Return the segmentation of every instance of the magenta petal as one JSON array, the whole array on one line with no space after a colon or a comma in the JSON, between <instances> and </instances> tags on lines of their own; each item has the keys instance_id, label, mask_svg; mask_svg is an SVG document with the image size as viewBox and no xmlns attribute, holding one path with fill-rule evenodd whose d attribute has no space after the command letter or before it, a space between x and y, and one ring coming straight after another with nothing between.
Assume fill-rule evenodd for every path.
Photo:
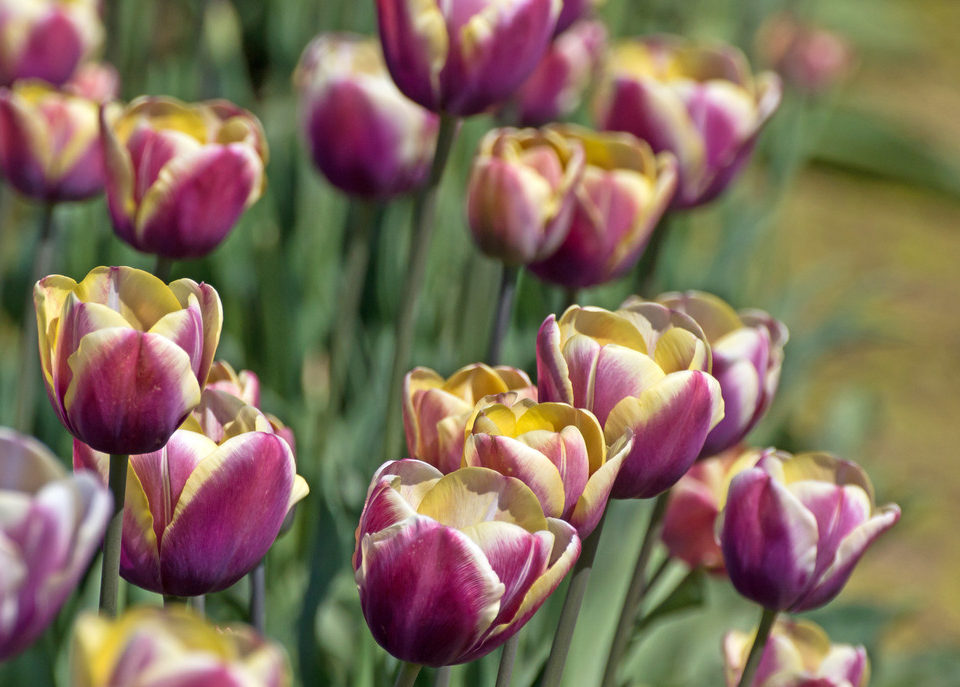
<instances>
[{"instance_id":1,"label":"magenta petal","mask_svg":"<svg viewBox=\"0 0 960 687\"><path fill-rule=\"evenodd\" d=\"M38 78L58 86L70 79L86 50L78 28L64 11L53 11L44 19L34 25L25 46L21 50L14 72L15 79Z\"/></svg>"},{"instance_id":2,"label":"magenta petal","mask_svg":"<svg viewBox=\"0 0 960 687\"><path fill-rule=\"evenodd\" d=\"M0 96L0 169L5 180L21 193L30 197L41 199L45 198L48 185L46 175L34 146L38 144L24 119L28 114L13 102L14 96L4 89Z\"/></svg>"},{"instance_id":3,"label":"magenta petal","mask_svg":"<svg viewBox=\"0 0 960 687\"><path fill-rule=\"evenodd\" d=\"M424 45L424 40L418 35L413 23L414 12L410 9L411 0L377 0L378 20L379 31L385 59L391 75L399 89L410 99L426 108L436 112L440 109L439 95L433 88L434 81L432 72L431 59Z\"/></svg>"},{"instance_id":4,"label":"magenta petal","mask_svg":"<svg viewBox=\"0 0 960 687\"><path fill-rule=\"evenodd\" d=\"M538 402L560 402L573 404L574 399L573 388L569 378L569 369L566 361L561 352L561 335L555 315L551 314L543 322L538 333L536 346L537 356L538 390Z\"/></svg>"}]
</instances>

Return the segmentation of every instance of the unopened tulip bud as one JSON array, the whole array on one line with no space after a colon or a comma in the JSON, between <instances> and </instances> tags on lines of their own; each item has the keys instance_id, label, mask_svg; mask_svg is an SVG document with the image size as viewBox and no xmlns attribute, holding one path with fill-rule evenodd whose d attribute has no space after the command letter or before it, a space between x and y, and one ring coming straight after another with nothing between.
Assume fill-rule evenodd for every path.
<instances>
[{"instance_id":1,"label":"unopened tulip bud","mask_svg":"<svg viewBox=\"0 0 960 687\"><path fill-rule=\"evenodd\" d=\"M766 62L781 75L788 85L805 94L814 95L828 91L850 73L855 61L854 49L846 38L823 28L806 24L789 13L782 13L772 17L762 25L757 37L757 50Z\"/></svg>"}]
</instances>

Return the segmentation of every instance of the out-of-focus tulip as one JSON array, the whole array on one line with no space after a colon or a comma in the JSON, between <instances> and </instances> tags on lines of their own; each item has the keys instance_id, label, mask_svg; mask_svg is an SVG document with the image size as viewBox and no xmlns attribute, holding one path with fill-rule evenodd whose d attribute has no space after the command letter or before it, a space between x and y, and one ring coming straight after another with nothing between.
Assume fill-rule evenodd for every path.
<instances>
[{"instance_id":1,"label":"out-of-focus tulip","mask_svg":"<svg viewBox=\"0 0 960 687\"><path fill-rule=\"evenodd\" d=\"M580 21L555 38L535 70L518 90L507 108L511 113L515 112L518 122L524 126L539 126L565 117L573 113L580 104L584 93L599 70L606 46L607 34L605 26L600 21Z\"/></svg>"},{"instance_id":2,"label":"out-of-focus tulip","mask_svg":"<svg viewBox=\"0 0 960 687\"><path fill-rule=\"evenodd\" d=\"M0 88L0 169L4 178L19 192L29 197L46 202L83 200L102 193L104 188L104 166L100 140L97 103L89 99L58 91L39 81L19 81L10 89Z\"/></svg>"},{"instance_id":3,"label":"out-of-focus tulip","mask_svg":"<svg viewBox=\"0 0 960 687\"><path fill-rule=\"evenodd\" d=\"M679 183L673 206L677 208L693 207L711 200L724 190L748 161L760 130L780 104L782 83L775 73L769 72L753 75L743 54L732 46L706 46L671 37L660 36L623 42L613 50L607 66L608 74L598 99L598 118L603 128L629 132L647 141L655 152L671 151L679 161Z\"/></svg>"},{"instance_id":4,"label":"out-of-focus tulip","mask_svg":"<svg viewBox=\"0 0 960 687\"><path fill-rule=\"evenodd\" d=\"M542 57L555 30L562 0L377 0L380 34L387 65L399 89L411 99L432 111L467 116L479 113L507 99L527 78Z\"/></svg>"},{"instance_id":5,"label":"out-of-focus tulip","mask_svg":"<svg viewBox=\"0 0 960 687\"><path fill-rule=\"evenodd\" d=\"M262 413L226 392L205 389L200 405L161 450L130 457L123 522L120 571L123 578L148 590L179 596L192 596L219 591L233 584L256 566L273 543L290 508L309 492L306 482L297 474L292 450ZM74 467L98 470L105 482L110 458L75 440Z\"/></svg>"},{"instance_id":6,"label":"out-of-focus tulip","mask_svg":"<svg viewBox=\"0 0 960 687\"><path fill-rule=\"evenodd\" d=\"M763 311L750 309L737 312L720 298L704 292L691 291L683 293L662 294L657 300L670 308L690 315L702 328L710 344L713 357L712 375L719 381L723 397L725 413L723 420L708 436L701 453L704 457L719 453L741 441L763 416L769 406L778 387L783 357L783 347L790 336L786 326Z\"/></svg>"},{"instance_id":7,"label":"out-of-focus tulip","mask_svg":"<svg viewBox=\"0 0 960 687\"><path fill-rule=\"evenodd\" d=\"M475 241L484 253L511 265L524 265L547 258L557 249L569 231L576 201L574 193L584 171L584 153L579 141L566 138L548 128L543 130L506 128L492 130L481 140L472 170L468 189L467 208L469 224Z\"/></svg>"},{"instance_id":8,"label":"out-of-focus tulip","mask_svg":"<svg viewBox=\"0 0 960 687\"><path fill-rule=\"evenodd\" d=\"M100 103L110 102L118 97L120 85L120 80L118 72L111 64L104 62L88 62L81 65L67 83L62 86L62 90Z\"/></svg>"},{"instance_id":9,"label":"out-of-focus tulip","mask_svg":"<svg viewBox=\"0 0 960 687\"><path fill-rule=\"evenodd\" d=\"M556 126L555 131L582 144L585 152L586 168L576 192L576 199L570 231L561 246L546 260L530 265L529 269L540 278L571 288L593 286L622 276L636 264L670 201L676 186L676 161L669 152L655 156L648 145L628 134L616 133L595 133L579 126Z\"/></svg>"},{"instance_id":10,"label":"out-of-focus tulip","mask_svg":"<svg viewBox=\"0 0 960 687\"><path fill-rule=\"evenodd\" d=\"M542 324L537 339L538 394L541 402L558 401L591 411L603 426L608 445L630 434L634 440L611 491L613 498L650 498L669 488L687 472L699 454L707 434L724 416L719 383L708 373L710 366L709 346L700 327L686 315L652 302L639 302L615 312L593 307L571 306L558 321L552 314Z\"/></svg>"},{"instance_id":11,"label":"out-of-focus tulip","mask_svg":"<svg viewBox=\"0 0 960 687\"><path fill-rule=\"evenodd\" d=\"M294 76L300 95L301 121L314 163L332 185L347 193L376 198L384 198L410 191L420 186L426 181L434 153L439 122L438 117L410 100L399 91L387 71L378 43L375 39L347 34L329 34L316 37L304 51Z\"/></svg>"},{"instance_id":12,"label":"out-of-focus tulip","mask_svg":"<svg viewBox=\"0 0 960 687\"><path fill-rule=\"evenodd\" d=\"M83 60L98 49L103 40L103 27L99 17L98 0L0 0L0 84L9 85L16 80L37 78L59 86L68 80Z\"/></svg>"},{"instance_id":13,"label":"out-of-focus tulip","mask_svg":"<svg viewBox=\"0 0 960 687\"><path fill-rule=\"evenodd\" d=\"M497 402L502 395L512 392L518 399L527 398L536 400L537 391L526 373L518 369L506 366L490 367L480 362L463 367L446 379L429 368L417 367L405 376L403 391L403 419L407 445L410 457L429 463L445 474L457 469L461 466L467 424L473 414L476 403L487 396L493 396L492 402Z\"/></svg>"},{"instance_id":14,"label":"out-of-focus tulip","mask_svg":"<svg viewBox=\"0 0 960 687\"><path fill-rule=\"evenodd\" d=\"M199 401L218 344L222 323L222 307L214 288L183 278L167 285L149 273L128 267L97 267L80 282L56 274L38 281L34 293L38 322L40 358L48 395L61 422L75 437L98 450L114 454L143 453L160 449Z\"/></svg>"},{"instance_id":15,"label":"out-of-focus tulip","mask_svg":"<svg viewBox=\"0 0 960 687\"><path fill-rule=\"evenodd\" d=\"M559 34L565 31L572 25L579 20L590 15L591 12L598 6L602 4L606 0L563 0L563 7L557 22L556 33Z\"/></svg>"},{"instance_id":16,"label":"out-of-focus tulip","mask_svg":"<svg viewBox=\"0 0 960 687\"><path fill-rule=\"evenodd\" d=\"M594 414L563 403L536 403L530 400L523 400L513 405L493 404L479 411L467 436L463 458L463 466L488 468L522 480L536 495L546 516L559 518L573 524L582 540L593 531L603 513L609 494L629 447L626 442L618 446L609 459L602 429Z\"/></svg>"},{"instance_id":17,"label":"out-of-focus tulip","mask_svg":"<svg viewBox=\"0 0 960 687\"><path fill-rule=\"evenodd\" d=\"M10 658L33 643L52 620L82 575L99 545L111 511L111 497L90 472L69 476L48 449L37 440L0 427L0 609L0 661Z\"/></svg>"},{"instance_id":18,"label":"out-of-focus tulip","mask_svg":"<svg viewBox=\"0 0 960 687\"><path fill-rule=\"evenodd\" d=\"M210 101L191 105L166 97L142 97L129 104L112 123L101 117L102 137L106 167L108 205L115 231L120 238L138 250L172 259L194 258L206 255L222 242L244 211L259 198L266 183L264 169L267 158L266 139L259 120L252 114L226 101Z\"/></svg>"},{"instance_id":19,"label":"out-of-focus tulip","mask_svg":"<svg viewBox=\"0 0 960 687\"><path fill-rule=\"evenodd\" d=\"M446 476L422 461L404 460L384 464L373 478L358 528L354 564L363 612L375 640L397 659L430 666L443 666L471 661L490 652L516 633L554 590L579 556L580 540L571 524L544 515L536 495L521 481L485 468L465 467Z\"/></svg>"},{"instance_id":20,"label":"out-of-focus tulip","mask_svg":"<svg viewBox=\"0 0 960 687\"><path fill-rule=\"evenodd\" d=\"M832 643L820 626L805 620L780 620L774 626L763 653L755 676L749 687L868 687L870 672L868 656L864 647ZM735 687L742 675L755 634L732 631L725 636L723 646L727 687Z\"/></svg>"},{"instance_id":21,"label":"out-of-focus tulip","mask_svg":"<svg viewBox=\"0 0 960 687\"><path fill-rule=\"evenodd\" d=\"M267 642L245 625L218 629L183 606L170 608L142 607L131 609L116 619L90 614L80 615L74 627L71 656L71 687L143 687L147 686L206 687L289 687L291 680L287 657L279 646Z\"/></svg>"},{"instance_id":22,"label":"out-of-focus tulip","mask_svg":"<svg viewBox=\"0 0 960 687\"><path fill-rule=\"evenodd\" d=\"M854 66L855 56L853 48L847 39L840 35L819 27L806 24L790 13L786 12L773 16L762 25L757 37L757 50L766 63L772 66L783 78L786 83L801 92L814 95L828 91L848 74Z\"/></svg>"},{"instance_id":23,"label":"out-of-focus tulip","mask_svg":"<svg viewBox=\"0 0 960 687\"><path fill-rule=\"evenodd\" d=\"M744 596L769 609L802 611L825 605L838 594L868 546L900 519L900 508L893 504L878 508L874 504L873 488L865 472L857 465L823 453L790 454L767 450L754 467L744 470L732 479L718 525L719 537L727 572L735 588Z\"/></svg>"}]
</instances>

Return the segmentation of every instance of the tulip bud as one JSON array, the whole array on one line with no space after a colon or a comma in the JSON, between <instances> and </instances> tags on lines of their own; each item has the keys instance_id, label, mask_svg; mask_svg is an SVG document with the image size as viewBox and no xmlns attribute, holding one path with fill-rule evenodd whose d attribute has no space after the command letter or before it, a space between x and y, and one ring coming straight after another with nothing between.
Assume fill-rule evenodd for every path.
<instances>
[{"instance_id":1,"label":"tulip bud","mask_svg":"<svg viewBox=\"0 0 960 687\"><path fill-rule=\"evenodd\" d=\"M200 400L200 393L214 357L223 320L220 299L212 287L183 278L167 285L149 273L128 267L99 267L91 271L81 283L57 274L38 281L34 293L38 324L40 356L48 396L61 422L75 437L98 450L114 454L143 453L160 449Z\"/></svg>"},{"instance_id":2,"label":"tulip bud","mask_svg":"<svg viewBox=\"0 0 960 687\"><path fill-rule=\"evenodd\" d=\"M726 505L719 518L717 530L728 574L737 592L768 609L798 612L825 605L840 592L866 548L900 519L900 508L893 503L878 509L874 503L873 488L865 472L857 465L823 453L806 453L795 456L770 449L762 454L755 467L742 471L733 478L728 491Z\"/></svg>"},{"instance_id":3,"label":"tulip bud","mask_svg":"<svg viewBox=\"0 0 960 687\"><path fill-rule=\"evenodd\" d=\"M762 24L756 40L758 53L781 75L786 83L802 93L816 95L828 91L848 74L853 68L855 59L854 50L848 40L840 35L819 27L805 24L789 12L773 16Z\"/></svg>"},{"instance_id":4,"label":"tulip bud","mask_svg":"<svg viewBox=\"0 0 960 687\"><path fill-rule=\"evenodd\" d=\"M551 256L528 267L540 278L571 288L579 288L599 284L622 276L634 266L641 255L656 225L669 204L676 184L676 164L669 152L655 157L647 144L627 134L596 133L580 127L570 125L551 128L571 140L581 142L585 152L586 169L575 192L576 197L570 229L565 240Z\"/></svg>"},{"instance_id":5,"label":"tulip bud","mask_svg":"<svg viewBox=\"0 0 960 687\"><path fill-rule=\"evenodd\" d=\"M507 99L527 78L542 57L555 30L562 0L377 0L380 34L387 65L399 89L410 98L430 110L460 116L477 114Z\"/></svg>"},{"instance_id":6,"label":"tulip bud","mask_svg":"<svg viewBox=\"0 0 960 687\"><path fill-rule=\"evenodd\" d=\"M241 370L238 374L230 364L224 361L215 361L212 366L208 375L205 388L223 391L240 399L245 403L256 408L260 408L260 383L259 378L254 372L247 370Z\"/></svg>"},{"instance_id":7,"label":"tulip bud","mask_svg":"<svg viewBox=\"0 0 960 687\"><path fill-rule=\"evenodd\" d=\"M753 76L742 52L730 46L703 46L672 37L660 36L623 42L614 49L608 63L607 76L598 98L598 119L604 129L629 132L648 142L655 152L671 151L679 162L679 181L672 207L687 208L710 201L726 188L748 161L760 130L780 104L781 80L771 71Z\"/></svg>"},{"instance_id":8,"label":"tulip bud","mask_svg":"<svg viewBox=\"0 0 960 687\"><path fill-rule=\"evenodd\" d=\"M822 628L807 620L780 620L774 626L761 657L755 677L748 687L868 687L870 670L868 657L864 647L832 643ZM727 687L734 687L739 683L755 634L732 631L725 636L723 644Z\"/></svg>"},{"instance_id":9,"label":"tulip bud","mask_svg":"<svg viewBox=\"0 0 960 687\"><path fill-rule=\"evenodd\" d=\"M345 34L329 34L317 37L305 49L294 76L300 95L302 125L315 164L332 185L349 194L379 198L385 198L416 189L426 181L435 148L439 121L437 116L411 101L398 90L387 71L379 45L375 39Z\"/></svg>"},{"instance_id":10,"label":"tulip bud","mask_svg":"<svg viewBox=\"0 0 960 687\"><path fill-rule=\"evenodd\" d=\"M244 211L260 197L266 182L264 171L267 158L266 140L260 123L254 115L226 101L213 101L190 105L171 98L142 97L129 104L112 124L101 118L107 181L107 198L115 234L138 250L172 259L203 257L221 243Z\"/></svg>"},{"instance_id":11,"label":"tulip bud","mask_svg":"<svg viewBox=\"0 0 960 687\"><path fill-rule=\"evenodd\" d=\"M581 551L576 530L564 521L545 516L536 495L521 481L485 468L466 467L444 476L435 468L421 461L403 460L383 464L372 481L356 535L354 567L363 613L376 641L399 660L431 666L443 666L473 661L501 645L524 625L569 571Z\"/></svg>"},{"instance_id":12,"label":"tulip bud","mask_svg":"<svg viewBox=\"0 0 960 687\"><path fill-rule=\"evenodd\" d=\"M556 33L559 34L565 31L572 25L579 20L590 15L596 7L604 3L606 0L563 0L563 7L557 22Z\"/></svg>"},{"instance_id":13,"label":"tulip bud","mask_svg":"<svg viewBox=\"0 0 960 687\"><path fill-rule=\"evenodd\" d=\"M91 614L81 615L75 624L71 650L71 687L139 687L143 685L167 685L179 687L289 687L291 679L287 657L279 646L265 641L250 628L243 626L217 628L184 607L165 608L140 607L132 609L115 619Z\"/></svg>"},{"instance_id":14,"label":"tulip bud","mask_svg":"<svg viewBox=\"0 0 960 687\"><path fill-rule=\"evenodd\" d=\"M475 241L484 253L512 265L523 265L546 258L556 250L568 233L575 203L574 191L583 173L584 157L582 146L575 140L567 139L551 130L519 130L508 128L492 130L481 140L472 170L468 189L467 210L470 227Z\"/></svg>"},{"instance_id":15,"label":"tulip bud","mask_svg":"<svg viewBox=\"0 0 960 687\"><path fill-rule=\"evenodd\" d=\"M104 62L90 62L80 65L68 82L62 86L63 91L101 103L107 103L117 98L119 93L120 81L118 72L111 64Z\"/></svg>"},{"instance_id":16,"label":"tulip bud","mask_svg":"<svg viewBox=\"0 0 960 687\"><path fill-rule=\"evenodd\" d=\"M68 596L77 585L99 546L111 511L111 496L90 473L67 475L57 459L44 445L34 439L0 427L0 602L3 612L0 628L0 662L10 658L30 646L52 621Z\"/></svg>"}]
</instances>

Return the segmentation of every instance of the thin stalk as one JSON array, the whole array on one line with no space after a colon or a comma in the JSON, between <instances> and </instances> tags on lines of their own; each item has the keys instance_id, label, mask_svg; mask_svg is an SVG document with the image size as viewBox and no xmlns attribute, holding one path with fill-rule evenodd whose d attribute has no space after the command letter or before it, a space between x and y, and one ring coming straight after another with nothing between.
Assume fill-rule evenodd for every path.
<instances>
[{"instance_id":1,"label":"thin stalk","mask_svg":"<svg viewBox=\"0 0 960 687\"><path fill-rule=\"evenodd\" d=\"M444 666L436 670L434 682L434 687L449 687L451 678L452 666Z\"/></svg>"},{"instance_id":2,"label":"thin stalk","mask_svg":"<svg viewBox=\"0 0 960 687\"><path fill-rule=\"evenodd\" d=\"M190 598L189 605L198 615L205 616L206 602L206 595L201 594Z\"/></svg>"},{"instance_id":3,"label":"thin stalk","mask_svg":"<svg viewBox=\"0 0 960 687\"><path fill-rule=\"evenodd\" d=\"M153 274L165 283L169 281L174 262L171 258L157 255L155 265L153 270Z\"/></svg>"},{"instance_id":4,"label":"thin stalk","mask_svg":"<svg viewBox=\"0 0 960 687\"><path fill-rule=\"evenodd\" d=\"M637 291L640 295L649 297L653 295L649 293L656 284L656 273L658 264L661 259L666 238L670 232L670 228L673 223L673 214L668 210L655 227L637 265L635 272L637 276Z\"/></svg>"},{"instance_id":5,"label":"thin stalk","mask_svg":"<svg viewBox=\"0 0 960 687\"><path fill-rule=\"evenodd\" d=\"M412 346L418 298L424 278L434 221L436 198L440 181L456 135L458 119L444 113L441 117L436 147L428 182L417 194L414 200L412 223L413 232L407 271L404 282L400 310L396 322L395 347L386 408L383 453L385 458L393 457L399 446L400 422L399 411L401 402L402 384Z\"/></svg>"},{"instance_id":6,"label":"thin stalk","mask_svg":"<svg viewBox=\"0 0 960 687\"><path fill-rule=\"evenodd\" d=\"M764 608L762 614L759 626L757 632L741 677L737 687L750 687L758 667L766 644L773 626L778 615L778 611L772 609Z\"/></svg>"},{"instance_id":7,"label":"thin stalk","mask_svg":"<svg viewBox=\"0 0 960 687\"><path fill-rule=\"evenodd\" d=\"M265 558L249 573L250 587L250 602L249 606L250 618L250 623L259 634L264 635L266 607Z\"/></svg>"},{"instance_id":8,"label":"thin stalk","mask_svg":"<svg viewBox=\"0 0 960 687\"><path fill-rule=\"evenodd\" d=\"M519 633L512 636L503 646L495 687L509 687L519 644Z\"/></svg>"},{"instance_id":9,"label":"thin stalk","mask_svg":"<svg viewBox=\"0 0 960 687\"><path fill-rule=\"evenodd\" d=\"M504 265L502 272L497 307L489 344L486 362L490 365L497 365L500 361L503 342L511 320L519 270L518 266Z\"/></svg>"},{"instance_id":10,"label":"thin stalk","mask_svg":"<svg viewBox=\"0 0 960 687\"><path fill-rule=\"evenodd\" d=\"M417 677L422 667L421 665L407 662L402 664L400 671L394 684L394 687L413 687Z\"/></svg>"},{"instance_id":11,"label":"thin stalk","mask_svg":"<svg viewBox=\"0 0 960 687\"><path fill-rule=\"evenodd\" d=\"M572 572L571 578L558 625L544 672L540 687L557 687L560 683L579 614L596 555L606 516L605 512L594 532L586 538L581 554Z\"/></svg>"},{"instance_id":12,"label":"thin stalk","mask_svg":"<svg viewBox=\"0 0 960 687\"><path fill-rule=\"evenodd\" d=\"M576 288L569 288L564 290L564 296L562 310L564 311L573 305L577 304L580 296L580 289Z\"/></svg>"},{"instance_id":13,"label":"thin stalk","mask_svg":"<svg viewBox=\"0 0 960 687\"><path fill-rule=\"evenodd\" d=\"M22 433L31 434L33 429L35 409L39 357L37 337L37 321L33 304L34 284L49 274L53 260L56 241L55 225L53 220L55 203L50 202L44 205L40 217L40 238L35 250L31 277L23 311L24 319L21 332L19 371L20 375L16 407L16 426Z\"/></svg>"},{"instance_id":14,"label":"thin stalk","mask_svg":"<svg viewBox=\"0 0 960 687\"><path fill-rule=\"evenodd\" d=\"M187 600L184 598L176 595L170 594L163 594L163 605L165 609L169 609L178 605L187 605Z\"/></svg>"},{"instance_id":15,"label":"thin stalk","mask_svg":"<svg viewBox=\"0 0 960 687\"><path fill-rule=\"evenodd\" d=\"M649 519L630 584L622 608L615 634L609 651L601 687L613 687L617 684L616 676L619 665L630 639L636 618L648 588L646 571L654 545L659 536L660 527L666 507L668 492L664 492L657 497Z\"/></svg>"},{"instance_id":16,"label":"thin stalk","mask_svg":"<svg viewBox=\"0 0 960 687\"><path fill-rule=\"evenodd\" d=\"M103 557L99 606L100 612L104 615L112 617L117 615L119 580L119 568L126 480L129 456L121 454L111 454L109 462L108 487L113 497L114 507L113 514L108 524L103 544Z\"/></svg>"},{"instance_id":17,"label":"thin stalk","mask_svg":"<svg viewBox=\"0 0 960 687\"><path fill-rule=\"evenodd\" d=\"M646 582L644 594L646 595L650 590L654 588L657 583L669 568L673 560L668 554L650 576Z\"/></svg>"}]
</instances>

